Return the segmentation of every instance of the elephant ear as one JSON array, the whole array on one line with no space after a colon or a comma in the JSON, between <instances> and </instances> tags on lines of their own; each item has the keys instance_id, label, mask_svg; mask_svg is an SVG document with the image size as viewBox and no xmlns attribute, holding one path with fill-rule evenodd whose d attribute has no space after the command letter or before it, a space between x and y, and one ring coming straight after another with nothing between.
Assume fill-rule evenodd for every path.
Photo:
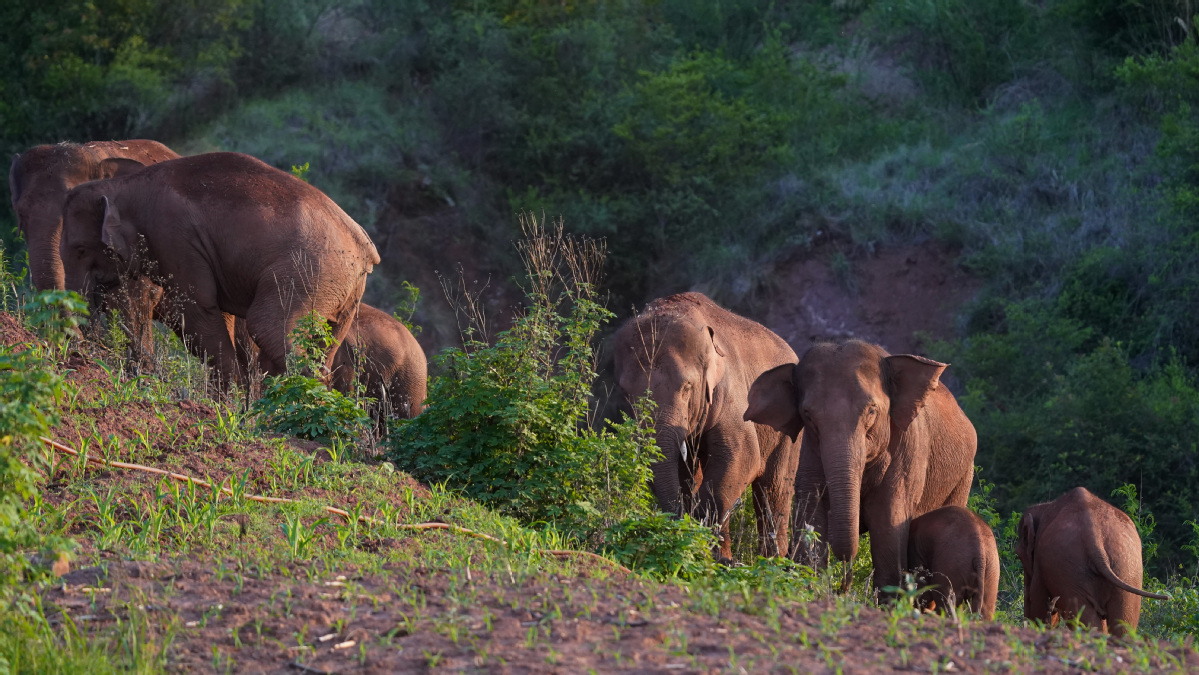
<instances>
[{"instance_id":1,"label":"elephant ear","mask_svg":"<svg viewBox=\"0 0 1199 675\"><path fill-rule=\"evenodd\" d=\"M900 433L906 430L923 407L927 399L940 385L940 375L948 365L923 357L911 355L893 355L885 358L891 402L890 411L891 418Z\"/></svg>"},{"instance_id":2,"label":"elephant ear","mask_svg":"<svg viewBox=\"0 0 1199 675\"><path fill-rule=\"evenodd\" d=\"M783 364L761 374L751 386L748 397L748 407L743 416L744 420L767 426L785 434L795 441L803 427L802 419L799 413L799 404L800 396L796 371L798 364Z\"/></svg>"},{"instance_id":3,"label":"elephant ear","mask_svg":"<svg viewBox=\"0 0 1199 675\"><path fill-rule=\"evenodd\" d=\"M99 179L106 179L134 173L145 168L145 165L135 160L126 158L108 158L101 161L99 165Z\"/></svg>"},{"instance_id":4,"label":"elephant ear","mask_svg":"<svg viewBox=\"0 0 1199 675\"><path fill-rule=\"evenodd\" d=\"M132 238L123 225L115 204L111 202L107 196L101 197L103 207L102 230L101 239L103 244L113 249L116 254L120 259L130 261L133 249Z\"/></svg>"},{"instance_id":5,"label":"elephant ear","mask_svg":"<svg viewBox=\"0 0 1199 675\"><path fill-rule=\"evenodd\" d=\"M708 361L705 365L705 395L708 403L712 402L717 384L724 378L726 371L725 351L722 347L711 326L706 326L704 330L712 346L714 355L710 353Z\"/></svg>"}]
</instances>

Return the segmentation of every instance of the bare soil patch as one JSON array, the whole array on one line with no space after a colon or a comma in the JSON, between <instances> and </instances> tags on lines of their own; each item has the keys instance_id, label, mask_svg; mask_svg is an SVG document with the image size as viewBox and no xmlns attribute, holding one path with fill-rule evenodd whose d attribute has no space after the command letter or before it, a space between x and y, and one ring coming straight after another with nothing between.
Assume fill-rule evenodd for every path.
<instances>
[{"instance_id":1,"label":"bare soil patch","mask_svg":"<svg viewBox=\"0 0 1199 675\"><path fill-rule=\"evenodd\" d=\"M1116 672L1162 668L1178 671L1199 667L1199 656L1183 648L1146 657L1143 648L1110 644L1101 652L1066 630L1046 633L996 624L958 625L936 616L896 623L882 610L864 609L855 617L826 603L703 607L687 589L623 577L598 577L586 570L521 578L503 573L451 573L421 566L392 566L381 574L357 575L351 569L335 573L298 565L271 572L222 560L223 573L213 573L218 561L179 560L159 563L111 561L103 567L74 571L45 594L48 615L100 629L141 610L176 623L179 630L167 657L170 670L179 672L308 673L364 673L449 671L491 673L573 673L622 671L636 673L863 672Z\"/></svg>"},{"instance_id":2,"label":"bare soil patch","mask_svg":"<svg viewBox=\"0 0 1199 675\"><path fill-rule=\"evenodd\" d=\"M777 265L773 288L764 300L764 324L780 335L800 354L816 342L855 338L879 344L892 353L921 353L924 346L921 334L943 340L955 335L954 321L961 307L974 298L982 284L956 265L957 250L937 242L897 246L855 256L840 255L835 244L827 244L808 251L801 250Z\"/></svg>"}]
</instances>

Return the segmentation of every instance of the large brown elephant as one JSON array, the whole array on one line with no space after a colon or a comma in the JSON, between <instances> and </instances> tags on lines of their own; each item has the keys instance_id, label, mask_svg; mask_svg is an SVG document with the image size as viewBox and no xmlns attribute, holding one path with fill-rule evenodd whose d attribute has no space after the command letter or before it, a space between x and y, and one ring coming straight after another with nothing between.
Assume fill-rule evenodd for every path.
<instances>
[{"instance_id":1,"label":"large brown elephant","mask_svg":"<svg viewBox=\"0 0 1199 675\"><path fill-rule=\"evenodd\" d=\"M89 181L108 178L128 169L130 164L149 165L180 157L158 141L134 139L119 141L99 141L79 144L69 143L36 146L13 157L9 175L10 193L19 228L27 242L31 278L36 290L65 289L64 269L60 255L60 240L62 225L62 209L67 193L76 186ZM104 162L109 159L119 159L128 162Z\"/></svg>"},{"instance_id":2,"label":"large brown elephant","mask_svg":"<svg viewBox=\"0 0 1199 675\"><path fill-rule=\"evenodd\" d=\"M839 560L851 562L857 553L860 533L869 532L877 588L899 585L908 550L908 530L911 519L945 505L965 506L972 480L976 441L975 430L939 377L947 365L914 355L891 355L878 346L852 339L842 344L815 344L798 363L784 364L762 374L751 387L746 418L796 437L804 431L793 510L796 523L810 523ZM822 544L803 552L819 563L827 556ZM842 588L848 588L848 573Z\"/></svg>"},{"instance_id":3,"label":"large brown elephant","mask_svg":"<svg viewBox=\"0 0 1199 675\"><path fill-rule=\"evenodd\" d=\"M642 313L621 326L615 337L615 367L619 385L629 402L639 398L649 389L657 405L654 415L658 444L664 459L654 464L652 489L662 510L676 515L696 508L698 516L720 526L722 535L717 556L731 560L728 520L732 509L751 482L758 525L760 550L763 555L787 555L790 506L799 447L792 439L772 429L743 420L749 385L759 373L797 358L786 342L760 324L723 309L701 293L684 293L652 301Z\"/></svg>"},{"instance_id":4,"label":"large brown elephant","mask_svg":"<svg viewBox=\"0 0 1199 675\"><path fill-rule=\"evenodd\" d=\"M353 326L340 346L334 361L332 380L333 388L348 394L356 381L364 387L367 395L383 403L396 415L406 418L416 417L422 411L427 389L427 361L422 348L405 325L390 315L362 302Z\"/></svg>"},{"instance_id":5,"label":"large brown elephant","mask_svg":"<svg viewBox=\"0 0 1199 675\"><path fill-rule=\"evenodd\" d=\"M70 191L65 202L61 249L67 287L89 296L123 276L149 276L166 289L164 300L181 319L181 329L195 351L208 357L215 366L223 387L238 378L239 370L227 315L244 318L249 335L260 349L259 364L270 375L285 372L288 334L301 316L313 310L330 322L336 345L349 333L368 274L380 258L365 231L317 188L245 154L211 153L162 162L127 175L86 183ZM324 365L331 368L336 346L329 351Z\"/></svg>"},{"instance_id":6,"label":"large brown elephant","mask_svg":"<svg viewBox=\"0 0 1199 675\"><path fill-rule=\"evenodd\" d=\"M918 586L934 586L918 598L925 608L947 610L951 601L956 606L967 605L970 611L978 613L986 620L993 619L996 607L1000 572L998 548L992 530L977 514L962 506L945 506L915 518L909 524L908 569L917 575Z\"/></svg>"},{"instance_id":7,"label":"large brown elephant","mask_svg":"<svg viewBox=\"0 0 1199 675\"><path fill-rule=\"evenodd\" d=\"M1051 502L1034 505L1025 511L1019 527L1017 553L1024 568L1026 617L1055 625L1061 616L1069 619L1077 616L1084 624L1119 637L1136 628L1139 620L1141 597L1166 599L1170 597L1141 590L1143 576L1141 542L1134 523L1126 514L1080 486Z\"/></svg>"}]
</instances>

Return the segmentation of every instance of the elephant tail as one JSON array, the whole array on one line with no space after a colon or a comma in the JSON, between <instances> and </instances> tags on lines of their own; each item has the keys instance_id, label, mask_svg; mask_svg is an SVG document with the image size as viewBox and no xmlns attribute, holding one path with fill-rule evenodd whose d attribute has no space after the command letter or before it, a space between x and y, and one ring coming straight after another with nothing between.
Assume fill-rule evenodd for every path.
<instances>
[{"instance_id":1,"label":"elephant tail","mask_svg":"<svg viewBox=\"0 0 1199 675\"><path fill-rule=\"evenodd\" d=\"M1098 563L1095 567L1097 572L1109 582L1115 586L1125 591L1147 598L1163 600L1171 600L1172 596L1150 592L1133 586L1125 582L1118 577L1111 568L1105 555L1096 557Z\"/></svg>"}]
</instances>

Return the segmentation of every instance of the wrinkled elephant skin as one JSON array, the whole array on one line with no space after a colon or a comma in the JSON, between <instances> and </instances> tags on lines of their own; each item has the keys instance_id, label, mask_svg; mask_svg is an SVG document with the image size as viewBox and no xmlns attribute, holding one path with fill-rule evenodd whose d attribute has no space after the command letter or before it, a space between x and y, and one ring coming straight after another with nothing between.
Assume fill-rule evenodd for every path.
<instances>
[{"instance_id":1,"label":"wrinkled elephant skin","mask_svg":"<svg viewBox=\"0 0 1199 675\"><path fill-rule=\"evenodd\" d=\"M1134 523L1126 514L1080 486L1053 501L1032 506L1025 511L1019 527L1017 553L1024 569L1026 617L1054 625L1060 619L1078 617L1084 624L1119 637L1137 628L1142 597L1165 599L1169 597L1141 590L1143 575L1141 542Z\"/></svg>"},{"instance_id":2,"label":"wrinkled elephant skin","mask_svg":"<svg viewBox=\"0 0 1199 675\"><path fill-rule=\"evenodd\" d=\"M986 620L993 619L996 607L1000 570L998 550L993 531L977 514L962 506L945 506L913 519L910 524L908 543L908 569L916 575L919 586L936 586L920 596L919 601L924 608L946 610L951 603L956 606L967 605L970 611L978 613Z\"/></svg>"},{"instance_id":3,"label":"wrinkled elephant skin","mask_svg":"<svg viewBox=\"0 0 1199 675\"><path fill-rule=\"evenodd\" d=\"M227 315L245 318L247 332L259 349L259 363L268 375L285 372L289 333L304 314L314 311L330 323L337 346L350 330L369 272L380 259L366 232L323 193L299 179L251 157L236 153L211 153L162 162L126 175L79 185L68 194L63 210L63 234L60 246L67 287L87 295L94 287L110 284L120 276L148 276L164 287L168 314L179 316L181 329L193 351L206 356L215 367L224 388L240 377ZM336 346L329 349L324 366L330 369Z\"/></svg>"},{"instance_id":4,"label":"wrinkled elephant skin","mask_svg":"<svg viewBox=\"0 0 1199 675\"><path fill-rule=\"evenodd\" d=\"M860 533L869 532L876 588L899 586L908 551L908 529L911 519L945 505L965 506L973 476L973 462L977 444L975 430L939 377L947 365L914 355L890 355L879 346L853 340L840 344L818 344L809 349L797 364L786 364L762 374L752 385L745 418L791 434L804 433L796 479L793 532L801 531L800 522L810 525L823 540L815 547L793 545L796 554L820 565L827 557L826 544L838 560L852 561L857 553Z\"/></svg>"},{"instance_id":5,"label":"wrinkled elephant skin","mask_svg":"<svg viewBox=\"0 0 1199 675\"><path fill-rule=\"evenodd\" d=\"M689 513L708 522L720 524L722 534L717 557L731 560L728 519L747 486L752 485L761 555L786 555L792 491L799 447L792 437L743 419L750 384L761 372L796 359L794 353L781 338L759 324L721 308L701 293L685 293L655 300L620 328L614 339L615 370L619 385L630 404L650 390L655 404L654 421L663 460L654 465L652 488L661 510L675 514Z\"/></svg>"}]
</instances>

